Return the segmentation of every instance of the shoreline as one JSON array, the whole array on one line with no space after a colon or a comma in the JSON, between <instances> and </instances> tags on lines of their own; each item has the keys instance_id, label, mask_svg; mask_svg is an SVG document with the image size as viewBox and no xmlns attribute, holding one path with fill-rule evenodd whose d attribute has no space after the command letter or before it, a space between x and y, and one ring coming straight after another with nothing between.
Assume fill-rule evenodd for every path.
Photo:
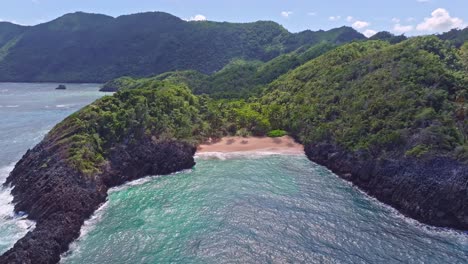
<instances>
[{"instance_id":1,"label":"shoreline","mask_svg":"<svg viewBox=\"0 0 468 264\"><path fill-rule=\"evenodd\" d=\"M220 154L231 153L265 153L291 155L305 155L304 146L298 143L290 136L284 136L282 137L273 138L267 137L226 137L199 145L197 149L196 155L203 154L222 153Z\"/></svg>"}]
</instances>

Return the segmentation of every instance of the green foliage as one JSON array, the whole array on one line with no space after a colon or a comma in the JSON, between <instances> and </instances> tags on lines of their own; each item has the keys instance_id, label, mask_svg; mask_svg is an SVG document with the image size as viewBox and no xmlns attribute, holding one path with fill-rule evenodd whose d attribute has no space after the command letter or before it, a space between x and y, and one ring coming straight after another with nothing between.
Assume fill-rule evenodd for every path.
<instances>
[{"instance_id":1,"label":"green foliage","mask_svg":"<svg viewBox=\"0 0 468 264\"><path fill-rule=\"evenodd\" d=\"M50 22L30 27L0 24L0 49L3 53L0 63L0 81L25 81L84 82L105 82L121 76L143 77L155 75L170 71L185 70L194 70L207 74L218 71L235 58L250 60L268 61L282 54L295 50L304 45L314 45L322 42L335 43L343 43L358 39L366 39L363 35L351 28L345 28L327 31L291 33L276 23L265 21L250 23L221 23L206 21L185 21L172 15L160 12L152 12L121 16L116 18L102 15L79 12L65 15Z\"/></svg>"},{"instance_id":2,"label":"green foliage","mask_svg":"<svg viewBox=\"0 0 468 264\"><path fill-rule=\"evenodd\" d=\"M249 135L264 136L270 129L270 124L265 115L261 112L262 108L259 104L246 102L242 100L231 101L223 100L218 101L205 96L194 96L186 85L151 79L153 80L135 80L131 82L134 88L120 90L112 96L106 96L72 115L56 126L47 136L63 154L71 166L88 175L99 173L111 149L120 144L127 144L135 142L144 137L150 137L156 140L176 139L194 144L198 143L209 137L221 137L227 135Z\"/></svg>"},{"instance_id":3,"label":"green foliage","mask_svg":"<svg viewBox=\"0 0 468 264\"><path fill-rule=\"evenodd\" d=\"M208 135L207 124L201 119L199 99L191 93L187 87L171 84L166 82L154 81L151 87L120 91L113 96L106 96L67 118L49 133L48 138L56 142L66 153L67 159L72 166L87 174L92 174L98 172L110 149L116 145L130 143L145 136L155 136L156 141L175 138L189 142L197 142Z\"/></svg>"},{"instance_id":4,"label":"green foliage","mask_svg":"<svg viewBox=\"0 0 468 264\"><path fill-rule=\"evenodd\" d=\"M463 142L466 126L457 125L455 109L457 95L468 89L467 74L460 61L457 50L448 43L433 37L423 37L410 39L395 45L379 41L371 41L347 44L311 61L280 77L270 85L260 101L268 110L263 111L268 114L272 126L281 128L295 134L303 143L313 143L326 141L337 143L351 150L364 150L377 155L390 151L403 151L422 144L441 153L450 153Z\"/></svg>"},{"instance_id":5,"label":"green foliage","mask_svg":"<svg viewBox=\"0 0 468 264\"><path fill-rule=\"evenodd\" d=\"M468 41L464 43L460 49L460 53L462 61L462 62L466 70L468 71Z\"/></svg>"},{"instance_id":6,"label":"green foliage","mask_svg":"<svg viewBox=\"0 0 468 264\"><path fill-rule=\"evenodd\" d=\"M333 49L336 45L322 43L309 48L303 47L290 53L279 56L272 60L265 63L258 61L247 61L239 59L235 59L228 64L221 70L210 75L206 75L195 71L181 71L169 72L150 78L134 79L130 77L123 77L107 82L102 89L104 91L113 91L126 88L131 89L139 87L143 87L154 80L165 80L177 84L183 84L189 86L196 95L206 94L213 98L220 99L248 99L251 97L260 95L266 85L280 76L297 67Z\"/></svg>"},{"instance_id":7,"label":"green foliage","mask_svg":"<svg viewBox=\"0 0 468 264\"><path fill-rule=\"evenodd\" d=\"M287 132L305 144L324 142L336 143L352 151L363 151L375 156L388 154L413 156L418 158L428 153L454 156L461 160L467 160L467 108L465 99L468 94L468 84L467 71L463 63L466 46L458 50L449 43L434 37L418 37L392 45L386 41L371 41L350 43L331 50L330 45L316 46L281 56L268 63L253 61L234 60L222 70L210 76L193 71L176 71L145 79L121 78L113 83L124 88L112 96L106 96L67 118L49 133L48 138L56 143L57 151L63 154L68 162L84 173L91 175L100 171L100 166L104 165L110 150L118 144L129 144L143 137L150 137L155 140L176 139L197 144L210 136L215 138L227 135L282 136ZM277 78L268 85L261 85L271 78ZM205 27L217 26L211 23L200 23ZM252 89L256 85L263 88L258 90ZM266 78L259 81L260 75Z\"/></svg>"},{"instance_id":8,"label":"green foliage","mask_svg":"<svg viewBox=\"0 0 468 264\"><path fill-rule=\"evenodd\" d=\"M467 40L468 42L468 28L464 28L466 29L453 29L448 32L438 35L439 38L443 40L447 40L449 41L457 47L459 47L463 45Z\"/></svg>"},{"instance_id":9,"label":"green foliage","mask_svg":"<svg viewBox=\"0 0 468 264\"><path fill-rule=\"evenodd\" d=\"M134 88L137 84L137 80L133 79L135 78L124 76L126 77L121 77L110 81L106 83L101 87L100 91L117 91L126 88Z\"/></svg>"},{"instance_id":10,"label":"green foliage","mask_svg":"<svg viewBox=\"0 0 468 264\"><path fill-rule=\"evenodd\" d=\"M244 98L246 99L252 95L258 93L257 86L261 85L255 81L255 74L262 63L258 61L254 61L234 60L227 65L221 70L213 74L205 79L205 83L200 86L193 86L194 93L199 94L208 94L214 98Z\"/></svg>"},{"instance_id":11,"label":"green foliage","mask_svg":"<svg viewBox=\"0 0 468 264\"><path fill-rule=\"evenodd\" d=\"M379 32L368 39L373 40L381 40L389 42L389 43L394 44L399 43L407 39L404 35L396 36L395 35L391 33L386 31L381 31L383 32Z\"/></svg>"},{"instance_id":12,"label":"green foliage","mask_svg":"<svg viewBox=\"0 0 468 264\"><path fill-rule=\"evenodd\" d=\"M282 137L287 135L288 133L286 131L282 130L273 130L267 133L268 138L269 137Z\"/></svg>"},{"instance_id":13,"label":"green foliage","mask_svg":"<svg viewBox=\"0 0 468 264\"><path fill-rule=\"evenodd\" d=\"M6 22L0 22L0 48L1 48L15 39L19 39L20 35L26 30L26 27L21 26Z\"/></svg>"},{"instance_id":14,"label":"green foliage","mask_svg":"<svg viewBox=\"0 0 468 264\"><path fill-rule=\"evenodd\" d=\"M420 157L424 155L425 154L430 151L430 148L428 146L424 145L418 145L413 148L407 151L406 154L408 156Z\"/></svg>"}]
</instances>

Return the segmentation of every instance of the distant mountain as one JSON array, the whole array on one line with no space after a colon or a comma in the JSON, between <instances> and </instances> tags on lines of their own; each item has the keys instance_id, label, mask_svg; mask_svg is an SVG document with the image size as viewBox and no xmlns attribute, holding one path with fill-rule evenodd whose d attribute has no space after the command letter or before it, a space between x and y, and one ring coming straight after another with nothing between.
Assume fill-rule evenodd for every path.
<instances>
[{"instance_id":1,"label":"distant mountain","mask_svg":"<svg viewBox=\"0 0 468 264\"><path fill-rule=\"evenodd\" d=\"M464 43L468 41L468 27L464 29L452 29L451 31L438 35L439 38L443 40L448 40L452 42L455 46L459 47L463 45Z\"/></svg>"},{"instance_id":2,"label":"distant mountain","mask_svg":"<svg viewBox=\"0 0 468 264\"><path fill-rule=\"evenodd\" d=\"M26 27L5 23L0 23L0 81L44 81L67 82L102 82L125 75L138 77L154 75L169 71L180 70L195 70L205 73L210 73L220 70L234 58L267 61L280 55L294 50L304 45L309 46L324 42L338 44L367 38L350 27L345 27L324 31L306 31L294 34L289 32L277 23L265 21L250 23L224 23L205 21L189 22L166 13L158 12L141 13L114 18L109 16L78 12L65 15L52 21L35 26Z\"/></svg>"},{"instance_id":3,"label":"distant mountain","mask_svg":"<svg viewBox=\"0 0 468 264\"><path fill-rule=\"evenodd\" d=\"M181 71L167 72L151 78L135 79L127 76L112 80L103 85L101 91L116 91L122 88L137 88L146 86L156 80L188 85L196 95L205 94L217 99L224 98L247 98L258 95L263 89L268 84L282 75L315 58L337 47L338 46L333 44L324 43L315 45L309 48L300 48L292 52L281 55L267 62L263 63L259 61L234 60L228 64L219 71L210 75L206 75L193 70Z\"/></svg>"},{"instance_id":4,"label":"distant mountain","mask_svg":"<svg viewBox=\"0 0 468 264\"><path fill-rule=\"evenodd\" d=\"M8 22L0 22L0 47L2 47L7 43L24 32L27 28L22 26L13 24Z\"/></svg>"},{"instance_id":5,"label":"distant mountain","mask_svg":"<svg viewBox=\"0 0 468 264\"><path fill-rule=\"evenodd\" d=\"M381 40L389 42L389 43L394 44L401 42L407 39L407 37L403 35L401 35L397 36L391 33L386 31L382 31L377 33L368 39L373 40Z\"/></svg>"}]
</instances>

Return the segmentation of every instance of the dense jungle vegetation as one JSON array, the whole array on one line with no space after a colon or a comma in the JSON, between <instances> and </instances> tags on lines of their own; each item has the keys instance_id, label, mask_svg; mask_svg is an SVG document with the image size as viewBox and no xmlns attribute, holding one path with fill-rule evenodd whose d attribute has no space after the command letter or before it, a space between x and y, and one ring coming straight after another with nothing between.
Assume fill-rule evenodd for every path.
<instances>
[{"instance_id":1,"label":"dense jungle vegetation","mask_svg":"<svg viewBox=\"0 0 468 264\"><path fill-rule=\"evenodd\" d=\"M63 134L75 134L66 143L71 163L85 171L94 171L114 144L131 142L135 137L152 136L154 140L177 139L197 144L209 137L221 137L225 135L276 135L289 133L305 144L328 142L342 146L352 152L359 152L376 157L384 155L403 155L423 158L428 155L448 155L465 162L468 157L468 146L467 141L468 123L465 117L468 113L466 98L468 94L468 42L457 49L451 42L441 40L434 36L413 38L392 44L388 41L377 40L351 43L336 47L327 44L283 55L267 63L240 61L234 61L216 74L210 76L194 71L172 72L146 79L122 78L112 81L122 88L115 95L102 98L59 124L49 135L59 141ZM246 91L249 96L242 95Z\"/></svg>"},{"instance_id":2,"label":"dense jungle vegetation","mask_svg":"<svg viewBox=\"0 0 468 264\"><path fill-rule=\"evenodd\" d=\"M103 15L78 12L65 15L52 21L34 26L21 26L0 22L0 81L37 82L104 82L121 76L144 77L157 75L168 71L183 70L195 70L207 74L217 71L234 59L268 61L282 54L291 52L303 46L310 46L321 43L341 44L356 40L366 39L362 34L349 27L344 27L326 31L291 33L277 23L266 21L250 23L236 23L201 21L186 21L166 13L152 12L121 16L116 18Z\"/></svg>"}]
</instances>

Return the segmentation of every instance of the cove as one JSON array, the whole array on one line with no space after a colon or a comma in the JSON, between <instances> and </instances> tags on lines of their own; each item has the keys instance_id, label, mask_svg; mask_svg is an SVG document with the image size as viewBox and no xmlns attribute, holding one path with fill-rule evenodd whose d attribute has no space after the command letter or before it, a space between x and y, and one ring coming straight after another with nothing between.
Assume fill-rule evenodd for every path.
<instances>
[{"instance_id":1,"label":"cove","mask_svg":"<svg viewBox=\"0 0 468 264\"><path fill-rule=\"evenodd\" d=\"M163 177L147 177L110 190L108 200L82 228L82 235L72 246L70 251L63 256L62 263L206 263L399 263L464 263L468 255L468 238L464 233L426 226L403 216L391 208L366 195L325 168L309 161L306 157L281 155L261 156L254 155L242 156L225 154L217 158L196 158L197 164L194 169Z\"/></svg>"}]
</instances>

